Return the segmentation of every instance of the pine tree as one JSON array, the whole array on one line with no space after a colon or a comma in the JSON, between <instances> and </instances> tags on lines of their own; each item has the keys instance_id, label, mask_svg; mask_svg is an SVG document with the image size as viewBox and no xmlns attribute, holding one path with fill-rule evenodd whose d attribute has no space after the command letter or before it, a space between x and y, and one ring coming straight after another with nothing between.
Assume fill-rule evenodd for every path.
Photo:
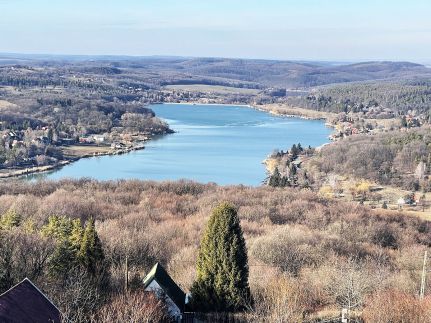
<instances>
[{"instance_id":1,"label":"pine tree","mask_svg":"<svg viewBox=\"0 0 431 323\"><path fill-rule=\"evenodd\" d=\"M81 246L83 236L84 232L80 219L76 219L72 221L72 227L71 232L69 238L71 246L71 247L74 251L76 255L79 253Z\"/></svg>"},{"instance_id":2,"label":"pine tree","mask_svg":"<svg viewBox=\"0 0 431 323\"><path fill-rule=\"evenodd\" d=\"M303 151L303 146L302 148L301 143L298 143L297 148L298 151L301 152Z\"/></svg>"},{"instance_id":3,"label":"pine tree","mask_svg":"<svg viewBox=\"0 0 431 323\"><path fill-rule=\"evenodd\" d=\"M280 186L281 179L281 175L278 169L278 167L276 167L273 173L269 178L268 186L276 187Z\"/></svg>"},{"instance_id":4,"label":"pine tree","mask_svg":"<svg viewBox=\"0 0 431 323\"><path fill-rule=\"evenodd\" d=\"M297 156L299 152L298 153L298 149L296 145L297 144L293 144L290 151L291 154L293 159L296 159Z\"/></svg>"},{"instance_id":5,"label":"pine tree","mask_svg":"<svg viewBox=\"0 0 431 323\"><path fill-rule=\"evenodd\" d=\"M93 219L90 219L87 223L83 234L79 252L78 257L80 262L87 270L91 274L95 276L99 274L103 270L104 262L104 255L102 245L95 228L95 223Z\"/></svg>"},{"instance_id":6,"label":"pine tree","mask_svg":"<svg viewBox=\"0 0 431 323\"><path fill-rule=\"evenodd\" d=\"M71 232L72 228L72 221L68 218L57 216L50 216L47 224L42 227L42 233L44 236L53 238L57 240L57 241L61 241L68 238Z\"/></svg>"},{"instance_id":7,"label":"pine tree","mask_svg":"<svg viewBox=\"0 0 431 323\"><path fill-rule=\"evenodd\" d=\"M245 242L237 213L234 207L227 203L223 203L214 209L201 242L197 263L197 278L191 289L192 295L192 304L198 310L206 312L213 311L224 311L226 312L240 310L244 309L246 304L250 299L250 292L248 282L248 267L247 252Z\"/></svg>"},{"instance_id":8,"label":"pine tree","mask_svg":"<svg viewBox=\"0 0 431 323\"><path fill-rule=\"evenodd\" d=\"M63 279L67 277L71 269L75 267L77 263L77 257L76 253L73 249L70 240L66 238L58 242L53 254L50 259L49 267L49 271L51 276Z\"/></svg>"},{"instance_id":9,"label":"pine tree","mask_svg":"<svg viewBox=\"0 0 431 323\"><path fill-rule=\"evenodd\" d=\"M18 227L20 225L21 221L21 217L14 209L10 209L5 213L4 213L0 220L0 229L10 229L14 227Z\"/></svg>"}]
</instances>

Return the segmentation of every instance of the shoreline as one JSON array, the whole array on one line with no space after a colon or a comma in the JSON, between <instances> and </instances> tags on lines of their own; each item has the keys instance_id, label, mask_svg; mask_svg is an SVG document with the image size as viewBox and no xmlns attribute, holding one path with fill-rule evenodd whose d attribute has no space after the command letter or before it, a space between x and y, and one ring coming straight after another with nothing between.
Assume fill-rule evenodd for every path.
<instances>
[{"instance_id":1,"label":"shoreline","mask_svg":"<svg viewBox=\"0 0 431 323\"><path fill-rule=\"evenodd\" d=\"M296 118L307 120L315 120L328 121L329 116L324 116L314 117L306 114L301 111L306 109L294 107L283 107L279 106L278 108L285 108L289 109L300 110L298 114L287 114L276 111L272 108L270 104L259 105L249 104L241 104L219 103L207 103L196 101L198 102L178 102L180 103L172 102L159 102L153 104L168 105L195 105L218 106L229 106L246 108L250 108L259 111L271 114L279 117ZM312 113L320 113L316 111L308 110Z\"/></svg>"},{"instance_id":2,"label":"shoreline","mask_svg":"<svg viewBox=\"0 0 431 323\"><path fill-rule=\"evenodd\" d=\"M63 160L53 165L38 166L22 168L16 168L12 169L8 172L4 172L0 171L0 180L15 178L18 178L34 174L41 174L55 170L61 169L63 167L85 158L89 158L120 155L129 153L133 151L141 150L145 149L145 145L141 141L140 143L132 147L121 149L112 150L105 152L97 152L86 154L79 156Z\"/></svg>"},{"instance_id":3,"label":"shoreline","mask_svg":"<svg viewBox=\"0 0 431 323\"><path fill-rule=\"evenodd\" d=\"M79 156L71 157L66 160L63 160L53 165L39 166L18 168L6 169L0 170L0 180L23 177L34 174L40 174L60 169L65 166L69 165L83 158L88 158L120 155L129 153L133 151L141 150L145 149L145 141L140 141L131 147L119 149L114 149L104 152L96 152L84 154ZM229 106L252 109L273 115L278 117L295 118L306 120L314 120L327 121L328 117L314 117L301 113L303 109L299 109L298 114L287 114L274 110L274 107L270 105L263 105L261 106L249 104L239 104L217 103L187 102L181 102L177 103L173 102L157 102L150 105L160 104L171 105L193 105L220 106ZM329 142L324 144L323 146L331 144L333 141L328 137ZM334 128L334 126L327 123L324 125ZM166 133L160 135L163 136L170 133ZM297 108L288 108L292 110ZM154 138L150 138L148 141L152 140ZM280 108L284 107L276 106Z\"/></svg>"}]
</instances>

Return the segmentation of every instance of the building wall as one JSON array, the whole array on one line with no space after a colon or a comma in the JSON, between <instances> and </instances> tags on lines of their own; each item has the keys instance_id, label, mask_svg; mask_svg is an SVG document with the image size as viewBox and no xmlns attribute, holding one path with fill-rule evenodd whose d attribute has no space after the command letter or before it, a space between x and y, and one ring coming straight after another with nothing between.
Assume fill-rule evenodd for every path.
<instances>
[{"instance_id":1,"label":"building wall","mask_svg":"<svg viewBox=\"0 0 431 323\"><path fill-rule=\"evenodd\" d=\"M181 319L181 311L171 298L166 295L161 287L157 282L158 281L154 280L146 287L145 291L153 291L159 298L164 297L164 299L168 308L168 311L171 316L177 318L177 319Z\"/></svg>"}]
</instances>

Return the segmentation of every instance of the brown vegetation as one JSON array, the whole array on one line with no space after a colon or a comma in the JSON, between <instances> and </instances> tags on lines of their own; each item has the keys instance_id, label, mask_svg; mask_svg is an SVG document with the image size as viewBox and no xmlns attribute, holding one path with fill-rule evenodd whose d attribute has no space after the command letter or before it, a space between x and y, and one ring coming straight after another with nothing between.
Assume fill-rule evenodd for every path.
<instances>
[{"instance_id":1,"label":"brown vegetation","mask_svg":"<svg viewBox=\"0 0 431 323\"><path fill-rule=\"evenodd\" d=\"M64 296L79 290L80 279L75 279L60 293L48 283L46 264L52 251L52 241L39 237L37 230L48 221L49 216L56 215L84 220L94 217L110 269L110 288L112 295L122 294L125 283L125 257L129 258L129 288L139 290L140 280L156 261L162 263L181 287L188 291L194 279L196 255L201 235L212 208L221 201L227 201L237 206L248 249L250 272L250 288L256 303L247 315L256 320L285 321L311 321L323 316L340 317L341 308L364 312L364 318L371 322L389 312L401 301L400 293L421 304L422 317L429 314L428 303L416 301L419 288L423 252L431 243L431 223L400 214L381 213L353 203L344 203L324 199L314 193L287 188L228 186L204 185L186 181L160 183L136 181L100 182L84 179L73 181L28 183L19 181L0 183L0 213L6 224L17 214L21 225L0 231L4 242L14 248L2 248L0 263L8 257L12 257L11 284L27 275L46 291L66 313L72 300ZM96 311L86 299L98 299L98 295L79 295L92 313ZM395 301L384 303L382 296L388 291ZM406 306L403 311L408 315L418 307ZM125 300L115 298L111 301L118 305ZM102 315L111 315L105 306ZM105 300L101 299L95 304L104 304Z\"/></svg>"},{"instance_id":2,"label":"brown vegetation","mask_svg":"<svg viewBox=\"0 0 431 323\"><path fill-rule=\"evenodd\" d=\"M319 154L315 156L310 164L310 168L326 175L333 173L371 180L381 184L392 185L411 190L420 190L429 191L431 186L428 176L431 163L431 152L430 148L431 139L429 126L418 129L411 129L407 131L392 131L384 134L374 135L363 135L353 136L322 148Z\"/></svg>"}]
</instances>

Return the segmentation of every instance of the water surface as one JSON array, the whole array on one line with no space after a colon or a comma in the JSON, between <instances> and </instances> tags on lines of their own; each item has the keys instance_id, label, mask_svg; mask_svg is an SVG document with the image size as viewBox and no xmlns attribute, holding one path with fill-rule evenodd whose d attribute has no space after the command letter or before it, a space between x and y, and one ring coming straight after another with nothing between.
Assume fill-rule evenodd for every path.
<instances>
[{"instance_id":1,"label":"water surface","mask_svg":"<svg viewBox=\"0 0 431 323\"><path fill-rule=\"evenodd\" d=\"M304 146L318 146L328 142L328 137L331 131L320 121L278 117L264 112L245 107L222 105L197 105L167 104L150 106L158 117L165 119L176 133L147 142L145 149L122 155L97 157L82 159L53 172L36 175L39 177L51 179L91 177L101 180L118 179L131 179L174 180L184 178L206 183L258 185L265 179L265 170L262 160L275 149L288 149L292 144L300 142Z\"/></svg>"}]
</instances>

